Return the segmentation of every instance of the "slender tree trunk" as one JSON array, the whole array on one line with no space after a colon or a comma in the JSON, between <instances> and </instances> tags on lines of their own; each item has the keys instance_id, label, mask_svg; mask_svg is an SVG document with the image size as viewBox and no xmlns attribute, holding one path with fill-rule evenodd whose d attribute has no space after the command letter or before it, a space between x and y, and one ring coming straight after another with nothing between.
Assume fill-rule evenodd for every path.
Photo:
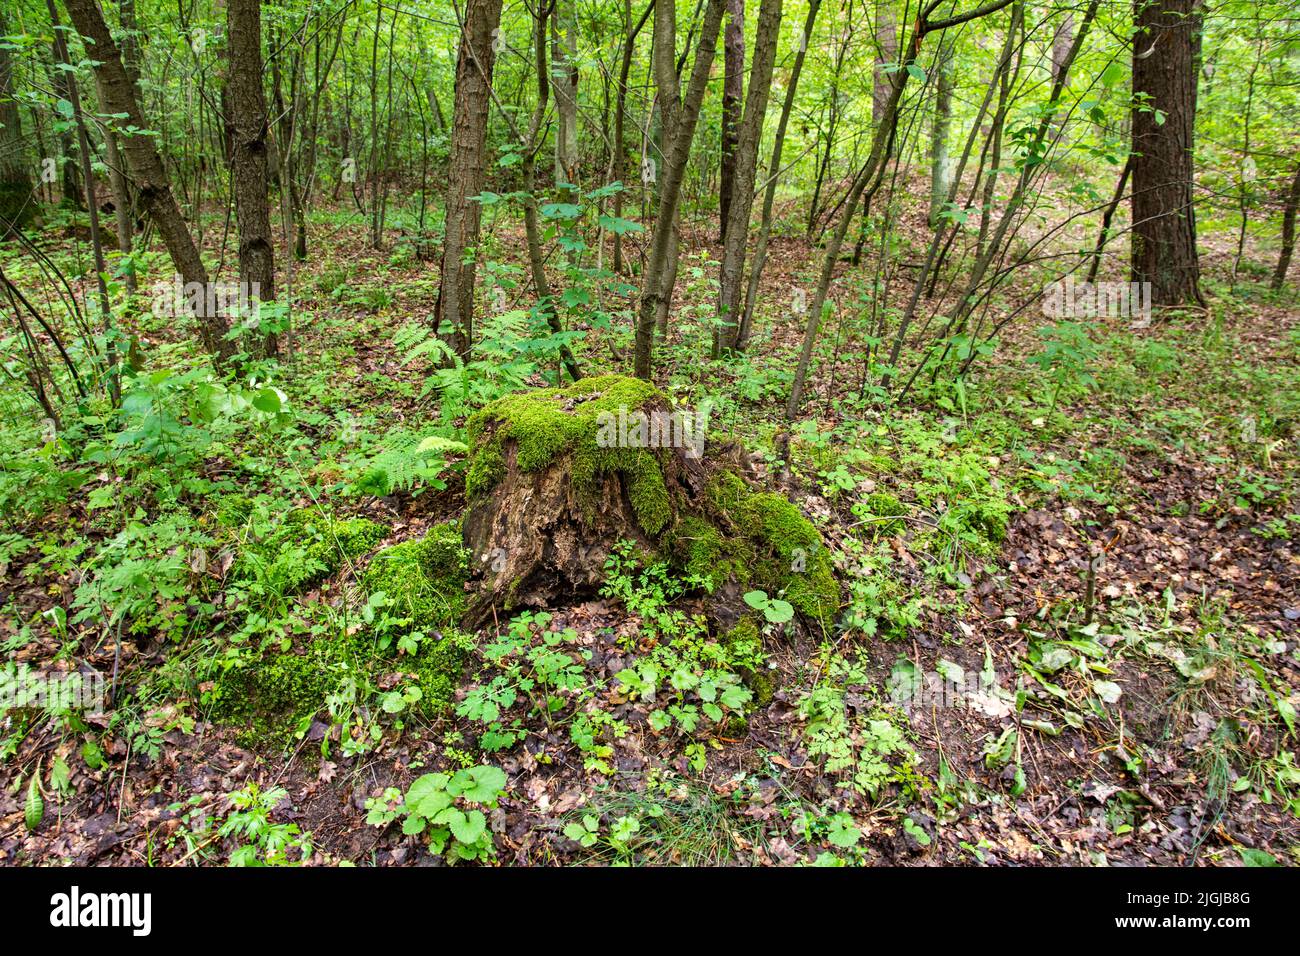
<instances>
[{"instance_id":1,"label":"slender tree trunk","mask_svg":"<svg viewBox=\"0 0 1300 956\"><path fill-rule=\"evenodd\" d=\"M524 219L529 265L537 301L537 309L541 311L552 331L558 333L563 330L555 305L555 300L546 275L537 210L536 156L542 144L543 122L546 116L550 85L547 58L547 23L550 7L539 5L534 10L534 52L537 99L527 136L521 138L522 168L524 183ZM582 375L580 367L568 346L563 344L560 348L561 361L573 380L577 381Z\"/></svg>"},{"instance_id":2,"label":"slender tree trunk","mask_svg":"<svg viewBox=\"0 0 1300 956\"><path fill-rule=\"evenodd\" d=\"M562 183L576 188L578 184L579 162L577 95L578 82L576 0L556 0L556 14L552 21L552 61L558 124L555 146L555 183L558 188ZM561 191L568 201L574 201L574 190L567 188Z\"/></svg>"},{"instance_id":3,"label":"slender tree trunk","mask_svg":"<svg viewBox=\"0 0 1300 956\"><path fill-rule=\"evenodd\" d=\"M790 116L819 9L822 0L810 0L808 14L800 38L775 137L764 197L759 234L748 283L744 310L737 336L736 348L741 351L747 346L752 327L752 320L761 277L766 261L775 195L780 175L784 142Z\"/></svg>"},{"instance_id":4,"label":"slender tree trunk","mask_svg":"<svg viewBox=\"0 0 1300 956\"><path fill-rule=\"evenodd\" d=\"M931 194L929 220L932 227L937 225L947 199L951 175L947 143L951 124L954 71L954 54L952 42L941 42L937 56L935 104L931 142Z\"/></svg>"},{"instance_id":5,"label":"slender tree trunk","mask_svg":"<svg viewBox=\"0 0 1300 956\"><path fill-rule=\"evenodd\" d=\"M156 227L182 281L208 290L209 275L174 197L162 162L151 136L133 135L123 139L123 151L142 204ZM64 0L76 31L91 41L96 75L105 101L100 105L108 112L126 114L126 123L141 129L149 128L134 94L134 86L123 65L121 55L112 37L96 0ZM212 310L191 301L203 346L221 366L233 353L233 343L226 340L227 318L218 310Z\"/></svg>"},{"instance_id":6,"label":"slender tree trunk","mask_svg":"<svg viewBox=\"0 0 1300 956\"><path fill-rule=\"evenodd\" d=\"M481 208L470 198L481 194L485 179L487 127L494 59L493 34L500 22L502 0L468 0L456 67L454 108L445 212L445 229L439 291L435 312L435 327L445 322L450 326L453 349L465 360L472 354L476 265L473 256L465 263L466 252L478 243Z\"/></svg>"},{"instance_id":7,"label":"slender tree trunk","mask_svg":"<svg viewBox=\"0 0 1300 956\"><path fill-rule=\"evenodd\" d=\"M1103 251L1110 238L1110 225L1120 204L1132 170L1133 160L1131 154L1123 168L1111 201L1104 211L1101 226L1091 259L1086 281L1090 284L1095 281L1099 270Z\"/></svg>"},{"instance_id":8,"label":"slender tree trunk","mask_svg":"<svg viewBox=\"0 0 1300 956\"><path fill-rule=\"evenodd\" d=\"M720 315L724 323L715 336L714 358L736 347L741 309L741 291L750 217L753 204L758 154L772 81L782 9L782 0L761 0L749 86L740 127L737 131L733 191L724 232L724 247L720 273Z\"/></svg>"},{"instance_id":9,"label":"slender tree trunk","mask_svg":"<svg viewBox=\"0 0 1300 956\"><path fill-rule=\"evenodd\" d=\"M729 213L735 192L734 185L740 134L741 113L744 90L745 47L744 32L745 9L744 0L727 0L728 18L724 31L724 75L721 122L719 207L720 211L720 239L725 243L729 226Z\"/></svg>"},{"instance_id":10,"label":"slender tree trunk","mask_svg":"<svg viewBox=\"0 0 1300 956\"><path fill-rule=\"evenodd\" d=\"M231 171L239 237L238 252L240 279L246 286L250 298L270 303L275 298L274 243L272 237L268 196L268 147L269 117L264 93L261 42L261 0L227 0L227 20L230 51L229 99L231 112L226 121L232 144ZM267 333L262 342L263 354L271 358L278 354L278 339L274 333ZM282 188L288 187L287 172L282 178Z\"/></svg>"},{"instance_id":11,"label":"slender tree trunk","mask_svg":"<svg viewBox=\"0 0 1300 956\"><path fill-rule=\"evenodd\" d=\"M1280 291L1285 281L1295 245L1297 215L1300 210L1300 162L1298 165L1284 204L1280 254L1271 285L1273 291Z\"/></svg>"},{"instance_id":12,"label":"slender tree trunk","mask_svg":"<svg viewBox=\"0 0 1300 956\"><path fill-rule=\"evenodd\" d=\"M716 49L718 32L724 7L724 0L708 0L696 52L696 57L685 101L679 104L676 65L674 61L676 31L675 8L673 3L662 0L655 5L655 41L654 66L665 130L665 145L659 206L642 286L636 329L635 372L639 378L651 380L656 313L671 292L663 288L663 278L669 267L670 252L675 263L676 256L672 241L681 186Z\"/></svg>"},{"instance_id":13,"label":"slender tree trunk","mask_svg":"<svg viewBox=\"0 0 1300 956\"><path fill-rule=\"evenodd\" d=\"M1193 138L1197 91L1197 63L1201 26L1200 0L1135 0L1136 34L1134 38L1133 91L1142 100L1132 111L1133 170L1131 280L1151 283L1151 302L1160 305L1201 303L1194 203ZM1157 122L1156 110L1163 114L1163 122Z\"/></svg>"},{"instance_id":14,"label":"slender tree trunk","mask_svg":"<svg viewBox=\"0 0 1300 956\"><path fill-rule=\"evenodd\" d=\"M874 70L872 116L874 125L879 126L883 118L889 99L891 87L890 76L882 67L886 64L893 64L897 55L897 15L894 5L897 0L876 0L875 21L876 42L879 49L880 59Z\"/></svg>"},{"instance_id":15,"label":"slender tree trunk","mask_svg":"<svg viewBox=\"0 0 1300 956\"><path fill-rule=\"evenodd\" d=\"M12 61L9 49L0 46L0 238L5 238L14 227L20 228L30 222L36 210L36 197L27 165L30 159L21 128L18 103L14 98L14 87ZM0 35L8 35L9 29L4 12L0 10Z\"/></svg>"},{"instance_id":16,"label":"slender tree trunk","mask_svg":"<svg viewBox=\"0 0 1300 956\"><path fill-rule=\"evenodd\" d=\"M624 42L619 74L614 121L614 151L613 174L614 181L621 183L625 187L614 195L614 214L616 218L623 218L623 195L626 190L626 163L625 126L627 91L632 57L635 50L636 39L653 10L655 0L650 0L636 25L630 31ZM621 232L616 232L614 237L613 254L613 271L620 275L624 268ZM626 20L630 20L631 11L630 0L625 0Z\"/></svg>"}]
</instances>

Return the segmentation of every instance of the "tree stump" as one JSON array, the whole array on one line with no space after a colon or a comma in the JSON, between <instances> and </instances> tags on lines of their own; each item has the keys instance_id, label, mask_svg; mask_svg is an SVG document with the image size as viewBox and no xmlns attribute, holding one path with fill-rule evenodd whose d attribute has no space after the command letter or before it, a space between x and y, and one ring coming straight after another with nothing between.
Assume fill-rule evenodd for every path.
<instances>
[{"instance_id":1,"label":"tree stump","mask_svg":"<svg viewBox=\"0 0 1300 956\"><path fill-rule=\"evenodd\" d=\"M706 415L673 409L661 391L639 379L611 375L584 379L565 388L536 390L507 396L474 414L468 425L472 453L465 487L469 505L461 527L477 586L463 622L477 628L499 611L558 606L596 594L605 578L605 563L619 542L630 541L647 557L699 582L710 596L708 615L723 627L736 623L744 609L740 594L755 588L790 602L807 623L831 627L840 598L828 553L815 527L783 496L752 489L736 445L705 443Z\"/></svg>"}]
</instances>

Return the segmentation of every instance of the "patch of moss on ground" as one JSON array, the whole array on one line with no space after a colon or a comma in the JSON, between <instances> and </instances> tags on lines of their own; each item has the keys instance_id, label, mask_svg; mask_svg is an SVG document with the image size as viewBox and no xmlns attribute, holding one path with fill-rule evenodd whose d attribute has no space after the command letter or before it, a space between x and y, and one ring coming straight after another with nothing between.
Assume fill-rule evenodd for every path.
<instances>
[{"instance_id":1,"label":"patch of moss on ground","mask_svg":"<svg viewBox=\"0 0 1300 956\"><path fill-rule=\"evenodd\" d=\"M221 674L203 698L211 716L217 722L242 728L236 738L247 746L262 744L284 745L321 710L328 695L337 691L348 677L351 667L342 644L325 640L315 641L301 654L290 652L269 654L260 659L240 664Z\"/></svg>"},{"instance_id":2,"label":"patch of moss on ground","mask_svg":"<svg viewBox=\"0 0 1300 956\"><path fill-rule=\"evenodd\" d=\"M731 577L741 580L748 579L748 568L753 556L742 540L725 540L715 527L701 518L687 517L679 521L665 542L668 553L672 555L676 564L685 574L710 582L711 589L716 589Z\"/></svg>"},{"instance_id":3,"label":"patch of moss on ground","mask_svg":"<svg viewBox=\"0 0 1300 956\"><path fill-rule=\"evenodd\" d=\"M793 503L778 493L753 491L738 475L721 471L710 484L708 494L714 507L728 518L740 536L746 540L745 551L753 551L753 558L748 562L749 574L740 580L742 584L763 590L775 597L779 593L803 615L829 629L833 624L839 607L839 591L829 554L817 530Z\"/></svg>"},{"instance_id":4,"label":"patch of moss on ground","mask_svg":"<svg viewBox=\"0 0 1300 956\"><path fill-rule=\"evenodd\" d=\"M419 653L404 663L417 675L422 694L418 707L425 716L436 717L449 712L455 700L455 694L465 667L475 646L473 638L458 631L450 631L437 638L427 638L421 642Z\"/></svg>"},{"instance_id":5,"label":"patch of moss on ground","mask_svg":"<svg viewBox=\"0 0 1300 956\"><path fill-rule=\"evenodd\" d=\"M236 577L257 578L284 594L293 594L313 586L369 552L390 533L389 527L364 517L339 518L315 508L303 508L290 511L264 540L246 546L235 569Z\"/></svg>"},{"instance_id":6,"label":"patch of moss on ground","mask_svg":"<svg viewBox=\"0 0 1300 956\"><path fill-rule=\"evenodd\" d=\"M504 444L515 442L517 466L525 473L545 469L558 458L570 455L573 483L580 493L592 489L604 473L619 472L627 479L630 500L639 524L650 535L658 535L668 523L672 512L658 454L651 448L600 447L596 441L602 413L617 415L621 409L631 413L653 403L668 406L664 395L652 384L627 376L607 375L583 379L567 387L531 391L509 395L485 407L470 418L467 429L472 451L466 481L466 495L471 501L489 492L505 476Z\"/></svg>"},{"instance_id":7,"label":"patch of moss on ground","mask_svg":"<svg viewBox=\"0 0 1300 956\"><path fill-rule=\"evenodd\" d=\"M377 553L362 577L362 586L368 594L382 592L394 602L397 613L409 620L411 630L431 631L455 626L463 615L466 603L465 584L469 571L468 552L462 545L458 524L450 522L433 527L423 539L405 541Z\"/></svg>"}]
</instances>

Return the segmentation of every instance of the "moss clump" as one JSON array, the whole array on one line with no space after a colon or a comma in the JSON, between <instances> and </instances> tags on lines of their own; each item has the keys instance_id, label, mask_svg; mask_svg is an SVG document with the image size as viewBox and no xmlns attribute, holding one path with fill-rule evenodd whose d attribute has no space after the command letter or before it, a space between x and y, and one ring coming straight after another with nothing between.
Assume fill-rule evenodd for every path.
<instances>
[{"instance_id":1,"label":"moss clump","mask_svg":"<svg viewBox=\"0 0 1300 956\"><path fill-rule=\"evenodd\" d=\"M466 480L466 495L471 501L488 493L505 475L504 443L515 442L517 466L525 473L544 469L562 456L570 456L574 486L581 492L590 491L600 477L609 472L620 472L627 480L630 501L639 524L650 535L660 534L672 515L659 457L652 448L599 447L597 439L602 413L636 412L651 404L667 406L664 395L650 383L616 374L583 379L567 387L527 392L505 396L470 417L467 427L472 453Z\"/></svg>"},{"instance_id":2,"label":"moss clump","mask_svg":"<svg viewBox=\"0 0 1300 956\"><path fill-rule=\"evenodd\" d=\"M777 684L762 665L766 657L763 648L762 637L756 620L751 616L746 616L722 636L721 640L733 667L753 694L753 707L764 707L772 701Z\"/></svg>"},{"instance_id":3,"label":"moss clump","mask_svg":"<svg viewBox=\"0 0 1300 956\"><path fill-rule=\"evenodd\" d=\"M312 643L303 654L285 653L268 655L259 660L239 664L220 675L204 698L214 720L243 728L237 738L243 745L285 744L321 710L326 697L340 688L348 675L350 667L340 645L322 640Z\"/></svg>"},{"instance_id":4,"label":"moss clump","mask_svg":"<svg viewBox=\"0 0 1300 956\"><path fill-rule=\"evenodd\" d=\"M413 630L429 631L455 626L464 612L466 601L464 586L469 573L468 551L462 547L458 524L450 522L433 527L425 538L403 542L377 553L362 577L362 585L368 594L382 592L393 601L399 614L406 619Z\"/></svg>"},{"instance_id":5,"label":"moss clump","mask_svg":"<svg viewBox=\"0 0 1300 956\"><path fill-rule=\"evenodd\" d=\"M408 668L416 674L422 694L418 707L425 716L432 717L443 715L451 710L463 671L475 646L473 638L458 631L450 631L440 637L428 638L421 642L419 653L411 659Z\"/></svg>"},{"instance_id":6,"label":"moss clump","mask_svg":"<svg viewBox=\"0 0 1300 956\"><path fill-rule=\"evenodd\" d=\"M860 508L861 512L873 520L871 530L874 537L892 537L902 532L904 525L902 518L908 514L908 508L893 495L885 492L874 492L866 497Z\"/></svg>"},{"instance_id":7,"label":"moss clump","mask_svg":"<svg viewBox=\"0 0 1300 956\"><path fill-rule=\"evenodd\" d=\"M725 540L714 526L701 518L687 517L679 521L665 542L669 554L673 556L677 565L687 574L709 582L711 590L720 586L730 577L745 581L749 575L749 566L753 556L743 540Z\"/></svg>"},{"instance_id":8,"label":"moss clump","mask_svg":"<svg viewBox=\"0 0 1300 956\"><path fill-rule=\"evenodd\" d=\"M738 476L730 472L720 472L711 483L707 493L716 511L726 516L753 551L748 577L739 579L772 594L780 593L803 615L827 628L833 624L839 605L839 592L829 555L816 529L789 500L780 494L754 491Z\"/></svg>"}]
</instances>

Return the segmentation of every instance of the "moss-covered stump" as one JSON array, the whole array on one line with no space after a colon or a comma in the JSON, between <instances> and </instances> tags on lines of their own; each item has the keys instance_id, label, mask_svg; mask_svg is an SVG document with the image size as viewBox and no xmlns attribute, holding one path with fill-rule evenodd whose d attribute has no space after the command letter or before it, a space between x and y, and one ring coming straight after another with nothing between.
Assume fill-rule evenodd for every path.
<instances>
[{"instance_id":1,"label":"moss-covered stump","mask_svg":"<svg viewBox=\"0 0 1300 956\"><path fill-rule=\"evenodd\" d=\"M480 586L468 605L465 624L472 627L491 619L494 610L552 606L595 593L605 579L605 562L619 541L630 541L681 571L708 581L714 594L711 616L728 628L738 619L743 591L758 588L787 598L807 621L830 627L840 598L828 555L816 528L783 496L755 491L743 477L734 445L704 444L704 423L698 416L673 410L666 397L649 382L613 375L585 379L565 388L537 390L508 396L475 413L468 425L472 453L466 485L469 508L463 520L463 539Z\"/></svg>"}]
</instances>

